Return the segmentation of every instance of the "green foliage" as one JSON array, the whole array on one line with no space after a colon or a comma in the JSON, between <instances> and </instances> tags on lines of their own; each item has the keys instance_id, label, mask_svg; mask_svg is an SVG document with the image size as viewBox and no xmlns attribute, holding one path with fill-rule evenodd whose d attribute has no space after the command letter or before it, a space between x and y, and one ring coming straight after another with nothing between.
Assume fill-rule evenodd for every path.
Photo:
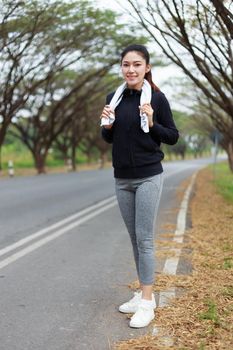
<instances>
[{"instance_id":1,"label":"green foliage","mask_svg":"<svg viewBox=\"0 0 233 350\"><path fill-rule=\"evenodd\" d=\"M0 15L0 67L3 71L0 89L0 114L4 122L0 124L0 145L3 144L5 133L10 131L23 142L33 155L38 167L43 168L48 149L55 146L64 157L70 156L71 149L76 150L86 137L86 149L78 152L80 161L97 157L102 150L97 138L97 126L93 121L91 114L96 118L103 105L107 91L114 89L119 80L114 73L119 68L120 53L124 47L134 42L148 43L148 39L142 34L134 20L130 23L124 23L119 20L119 15L113 11L98 8L92 0L81 0L66 1L58 0L29 0L19 1L5 0L2 13ZM4 148L12 159L22 166L32 164L32 159L24 149L20 154L6 147L6 142ZM55 156L49 153L47 163L55 165L62 161L57 151ZM3 159L4 167L6 163L4 152ZM9 126L13 119L14 126ZM9 109L8 104L15 107ZM7 101L10 95L12 100Z\"/></svg>"},{"instance_id":2,"label":"green foliage","mask_svg":"<svg viewBox=\"0 0 233 350\"><path fill-rule=\"evenodd\" d=\"M175 123L179 131L180 136L178 141L176 145L171 146L163 145L164 150L166 155L167 153L171 158L171 154L179 156L183 159L188 155L193 155L194 157L201 156L205 151L209 151L210 147L210 143L208 139L197 126L197 124L193 121L192 116L184 112L174 110L173 113Z\"/></svg>"},{"instance_id":3,"label":"green foliage","mask_svg":"<svg viewBox=\"0 0 233 350\"><path fill-rule=\"evenodd\" d=\"M30 168L34 168L34 161L32 155L27 148L23 143L16 139L15 138L13 142L9 143L9 138L2 147L2 168L7 169L9 160L13 161L15 168L23 168L21 169ZM62 155L58 151L54 150L48 156L46 160L46 167L57 167L64 166L64 159ZM77 148L77 158L76 160L77 164L83 164L87 162L87 157L84 150L81 148ZM98 158L98 152L96 152L92 160L96 161Z\"/></svg>"},{"instance_id":4,"label":"green foliage","mask_svg":"<svg viewBox=\"0 0 233 350\"><path fill-rule=\"evenodd\" d=\"M13 161L14 165L14 167L23 168L29 168L34 167L34 164L33 159L31 154L23 143L18 140L8 136L6 141L4 145L2 147L2 168L7 170L8 166L8 162L9 160Z\"/></svg>"},{"instance_id":5,"label":"green foliage","mask_svg":"<svg viewBox=\"0 0 233 350\"><path fill-rule=\"evenodd\" d=\"M190 122L191 118L187 113L175 110L173 110L173 113L174 119L179 130L184 131L190 128Z\"/></svg>"},{"instance_id":6,"label":"green foliage","mask_svg":"<svg viewBox=\"0 0 233 350\"><path fill-rule=\"evenodd\" d=\"M186 152L188 148L188 144L182 136L181 135L177 143L171 147L172 152L177 155L180 155L183 160L185 157Z\"/></svg>"},{"instance_id":7,"label":"green foliage","mask_svg":"<svg viewBox=\"0 0 233 350\"><path fill-rule=\"evenodd\" d=\"M222 162L212 166L213 167L214 177L214 182L217 187L217 188L220 193L224 198L232 203L233 203L233 175L229 168L228 164L226 162Z\"/></svg>"}]
</instances>

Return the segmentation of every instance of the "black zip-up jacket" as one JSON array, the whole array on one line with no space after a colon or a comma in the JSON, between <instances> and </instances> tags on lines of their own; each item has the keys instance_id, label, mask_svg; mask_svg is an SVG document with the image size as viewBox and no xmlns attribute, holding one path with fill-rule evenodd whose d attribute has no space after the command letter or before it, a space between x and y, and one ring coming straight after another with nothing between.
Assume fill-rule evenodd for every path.
<instances>
[{"instance_id":1,"label":"black zip-up jacket","mask_svg":"<svg viewBox=\"0 0 233 350\"><path fill-rule=\"evenodd\" d=\"M165 96L162 92L158 92L152 91L152 97L151 104L154 111L153 120L154 122L153 127L150 128L149 133L145 133L140 126L140 112L139 108L141 91L128 88L124 90L122 100L115 110L115 120L111 129L102 128L102 136L105 141L112 144L112 159L114 170L114 176L117 178L140 178L152 176L161 173L163 170L161 163L164 155L160 148L161 143L172 145L176 143L179 137L178 131L173 120L172 113L168 102ZM107 96L106 102L108 105L114 94L114 92Z\"/></svg>"}]
</instances>

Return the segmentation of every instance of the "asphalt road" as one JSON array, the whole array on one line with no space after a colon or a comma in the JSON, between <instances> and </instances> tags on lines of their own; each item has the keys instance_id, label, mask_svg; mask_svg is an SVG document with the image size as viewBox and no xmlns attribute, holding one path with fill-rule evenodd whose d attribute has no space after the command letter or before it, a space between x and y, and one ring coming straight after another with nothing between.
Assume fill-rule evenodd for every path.
<instances>
[{"instance_id":1,"label":"asphalt road","mask_svg":"<svg viewBox=\"0 0 233 350\"><path fill-rule=\"evenodd\" d=\"M110 349L113 342L142 334L146 330L136 330L128 328L128 321L125 315L120 314L117 310L118 305L128 299L130 294L127 284L134 281L136 277L130 242L114 198L114 183L112 170L100 170L75 173L5 179L0 179L0 288L1 292L0 307L0 349L9 350L78 350L87 349L101 350ZM177 191L184 180L188 178L197 170L212 161L209 159L168 163L164 164L165 180L158 221L158 232L168 221L176 223L176 209L179 205Z\"/></svg>"}]
</instances>

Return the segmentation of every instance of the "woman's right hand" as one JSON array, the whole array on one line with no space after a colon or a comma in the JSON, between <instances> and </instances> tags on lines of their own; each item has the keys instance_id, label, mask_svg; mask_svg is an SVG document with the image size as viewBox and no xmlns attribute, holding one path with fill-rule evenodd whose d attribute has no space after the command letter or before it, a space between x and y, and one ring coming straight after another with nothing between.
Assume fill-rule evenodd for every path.
<instances>
[{"instance_id":1,"label":"woman's right hand","mask_svg":"<svg viewBox=\"0 0 233 350\"><path fill-rule=\"evenodd\" d=\"M100 117L100 119L105 118L109 118L109 117L111 113L115 115L114 111L112 110L111 109L109 105L105 105L105 106ZM103 127L107 129L111 129L113 124L113 123L109 125L104 125Z\"/></svg>"}]
</instances>

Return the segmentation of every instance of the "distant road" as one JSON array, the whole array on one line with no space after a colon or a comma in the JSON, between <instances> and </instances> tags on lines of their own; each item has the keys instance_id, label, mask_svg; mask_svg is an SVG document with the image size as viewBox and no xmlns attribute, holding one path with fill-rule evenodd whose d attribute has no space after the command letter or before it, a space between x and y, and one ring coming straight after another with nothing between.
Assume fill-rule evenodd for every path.
<instances>
[{"instance_id":1,"label":"distant road","mask_svg":"<svg viewBox=\"0 0 233 350\"><path fill-rule=\"evenodd\" d=\"M128 321L125 316L116 311L117 305L129 297L127 284L136 278L130 243L115 200L113 173L111 169L88 171L74 173L4 179L0 180L0 286L1 292L0 317L1 348L5 350L59 350L79 350L86 349L102 350L109 349L109 342L139 334L145 331L128 329ZM211 159L196 160L164 163L165 183L160 207L159 222L160 226L166 223L167 213L177 206L176 191L184 180L190 177L194 172L212 161Z\"/></svg>"}]
</instances>

